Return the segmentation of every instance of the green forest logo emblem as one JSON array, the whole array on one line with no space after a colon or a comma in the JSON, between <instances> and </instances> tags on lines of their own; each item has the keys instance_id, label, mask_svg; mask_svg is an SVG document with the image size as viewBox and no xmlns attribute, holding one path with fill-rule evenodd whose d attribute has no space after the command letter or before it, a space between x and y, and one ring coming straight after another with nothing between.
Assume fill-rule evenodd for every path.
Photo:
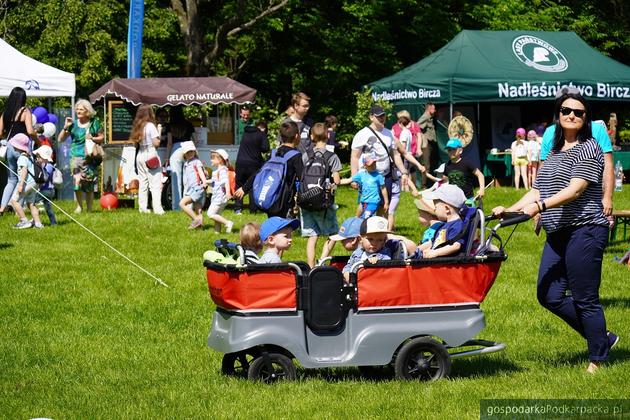
<instances>
[{"instance_id":1,"label":"green forest logo emblem","mask_svg":"<svg viewBox=\"0 0 630 420\"><path fill-rule=\"evenodd\" d=\"M526 65L541 71L548 72L564 72L568 67L568 62L565 56L559 50L549 43L539 38L527 35L517 37L513 42L512 47L513 51L517 58Z\"/></svg>"}]
</instances>

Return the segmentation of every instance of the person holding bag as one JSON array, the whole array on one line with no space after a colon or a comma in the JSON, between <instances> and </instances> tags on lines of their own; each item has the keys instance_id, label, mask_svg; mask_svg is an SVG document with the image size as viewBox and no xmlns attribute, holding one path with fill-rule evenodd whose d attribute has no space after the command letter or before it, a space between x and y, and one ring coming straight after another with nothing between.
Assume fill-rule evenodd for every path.
<instances>
[{"instance_id":1,"label":"person holding bag","mask_svg":"<svg viewBox=\"0 0 630 420\"><path fill-rule=\"evenodd\" d=\"M36 145L39 145L39 140L35 131L32 125L32 115L30 110L25 107L27 98L26 91L20 87L14 87L7 99L4 111L0 117L0 138L5 139L6 133L6 165L8 168L8 180L3 192L0 207L0 214L4 213L16 187L18 181L17 170L17 161L21 152L15 149L9 140L19 133L27 135L34 141Z\"/></svg>"},{"instance_id":2,"label":"person holding bag","mask_svg":"<svg viewBox=\"0 0 630 420\"><path fill-rule=\"evenodd\" d=\"M73 177L73 187L77 204L75 213L81 213L83 209L83 192L86 196L87 212L92 212L94 192L98 179L98 168L102 161L102 144L104 137L103 127L100 121L96 116L96 112L88 100L80 99L75 104L76 119L66 118L64 128L58 136L58 143L64 142L69 134L72 140L70 149L71 165L71 170ZM99 145L100 149L94 146Z\"/></svg>"},{"instance_id":3,"label":"person holding bag","mask_svg":"<svg viewBox=\"0 0 630 420\"><path fill-rule=\"evenodd\" d=\"M160 143L160 134L156 126L155 115L150 105L141 105L138 109L133 123L130 138L135 144L137 149L136 160L136 167L139 178L138 205L140 213L150 213L148 206L148 193L150 189L152 199L152 207L154 213L160 215L165 214L161 204L162 186L162 172L160 160L156 149Z\"/></svg>"}]
</instances>

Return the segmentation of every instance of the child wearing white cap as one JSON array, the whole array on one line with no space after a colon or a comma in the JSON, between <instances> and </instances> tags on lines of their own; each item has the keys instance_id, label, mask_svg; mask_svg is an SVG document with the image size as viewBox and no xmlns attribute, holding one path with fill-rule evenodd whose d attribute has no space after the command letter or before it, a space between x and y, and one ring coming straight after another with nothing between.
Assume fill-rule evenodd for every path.
<instances>
[{"instance_id":1,"label":"child wearing white cap","mask_svg":"<svg viewBox=\"0 0 630 420\"><path fill-rule=\"evenodd\" d=\"M440 221L445 222L435 233L433 239L422 243L417 249L417 254L423 258L432 258L451 255L459 252L464 244L464 238L460 239L450 244L442 245L456 238L464 228L464 224L459 215L459 211L466 201L466 197L460 188L451 184L445 184L433 191L424 193L424 198L428 200L433 200L435 208L435 213Z\"/></svg>"},{"instance_id":2,"label":"child wearing white cap","mask_svg":"<svg viewBox=\"0 0 630 420\"><path fill-rule=\"evenodd\" d=\"M226 233L231 233L234 223L231 221L221 216L221 214L225 208L229 200L232 198L228 170L229 154L223 149L218 149L210 152L210 156L211 164L214 169L211 177L212 195L210 205L207 211L208 217L215 222L215 232L221 233L221 225L226 225Z\"/></svg>"},{"instance_id":3,"label":"child wearing white cap","mask_svg":"<svg viewBox=\"0 0 630 420\"><path fill-rule=\"evenodd\" d=\"M46 182L40 185L39 188L40 195L35 204L42 202L50 222L51 226L57 225L56 218L51 202L55 194L55 188L53 184L53 175L54 169L52 156L53 152L51 147L47 145L42 145L32 153L36 156L38 166L39 164L45 173ZM43 195L46 199L42 198Z\"/></svg>"},{"instance_id":4,"label":"child wearing white cap","mask_svg":"<svg viewBox=\"0 0 630 420\"><path fill-rule=\"evenodd\" d=\"M180 149L185 161L183 169L184 193L180 203L181 208L192 220L188 228L190 230L198 228L202 226L203 222L202 208L205 201L205 188L209 182L204 174L203 164L197 156L196 147L192 141L183 142Z\"/></svg>"},{"instance_id":5,"label":"child wearing white cap","mask_svg":"<svg viewBox=\"0 0 630 420\"><path fill-rule=\"evenodd\" d=\"M391 233L388 229L388 220L379 216L374 216L363 220L360 228L361 240L361 246L352 253L342 271L348 283L351 270L356 263L367 260L373 264L380 260L391 260L391 255L389 250L385 245L387 241L388 234Z\"/></svg>"}]
</instances>

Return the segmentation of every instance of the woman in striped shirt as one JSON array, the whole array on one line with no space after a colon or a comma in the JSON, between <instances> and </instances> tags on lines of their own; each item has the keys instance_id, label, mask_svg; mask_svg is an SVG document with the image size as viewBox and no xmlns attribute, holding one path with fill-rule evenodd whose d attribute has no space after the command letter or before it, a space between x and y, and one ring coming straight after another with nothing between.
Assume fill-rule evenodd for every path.
<instances>
[{"instance_id":1,"label":"woman in striped shirt","mask_svg":"<svg viewBox=\"0 0 630 420\"><path fill-rule=\"evenodd\" d=\"M592 138L590 121L592 117L589 106L577 89L564 87L555 101L554 114L556 129L552 152L542 168L531 190L516 203L508 208L497 207L492 210L494 214L500 215L506 212L521 211L533 217L540 213L543 227L547 234L538 274L537 295L540 304L555 314L586 339L590 362L586 371L593 374L608 357L609 351L619 340L614 333L607 331L603 309L599 300L599 292L603 254L608 235L608 223L603 213L602 200L602 177L604 165L603 154L596 141Z\"/></svg>"}]
</instances>

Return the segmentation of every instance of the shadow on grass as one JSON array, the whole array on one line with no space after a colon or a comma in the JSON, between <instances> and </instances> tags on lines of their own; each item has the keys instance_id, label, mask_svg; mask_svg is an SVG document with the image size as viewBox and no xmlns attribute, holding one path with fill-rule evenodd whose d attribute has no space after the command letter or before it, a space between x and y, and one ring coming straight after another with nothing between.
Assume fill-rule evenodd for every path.
<instances>
[{"instance_id":1,"label":"shadow on grass","mask_svg":"<svg viewBox=\"0 0 630 420\"><path fill-rule=\"evenodd\" d=\"M0 243L0 250L2 250L10 248L14 246L14 244L10 243Z\"/></svg>"},{"instance_id":2,"label":"shadow on grass","mask_svg":"<svg viewBox=\"0 0 630 420\"><path fill-rule=\"evenodd\" d=\"M585 347L584 351L576 352L575 351L569 352L561 353L548 362L553 366L558 367L569 365L586 366L589 362L587 351ZM616 347L611 350L609 359L606 363L606 365L613 366L619 363L624 363L630 360L630 350Z\"/></svg>"},{"instance_id":3,"label":"shadow on grass","mask_svg":"<svg viewBox=\"0 0 630 420\"><path fill-rule=\"evenodd\" d=\"M604 309L613 308L627 309L630 308L630 297L612 297L610 298L600 298L600 302L604 308Z\"/></svg>"}]
</instances>

